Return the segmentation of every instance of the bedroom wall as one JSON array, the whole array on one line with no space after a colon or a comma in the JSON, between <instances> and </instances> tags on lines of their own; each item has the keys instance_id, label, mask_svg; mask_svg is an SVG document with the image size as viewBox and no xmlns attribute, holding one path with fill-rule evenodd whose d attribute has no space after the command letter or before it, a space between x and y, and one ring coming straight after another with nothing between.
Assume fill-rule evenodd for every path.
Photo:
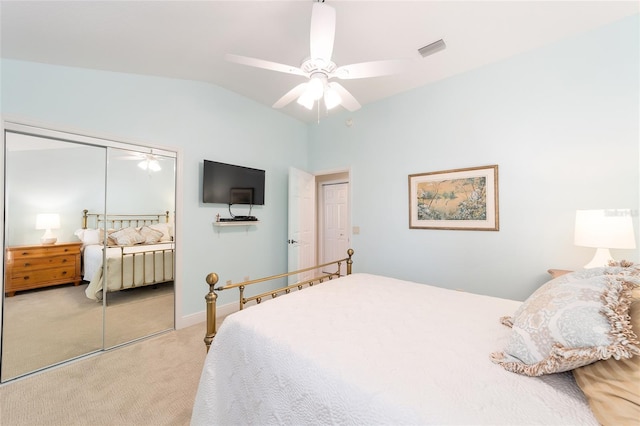
<instances>
[{"instance_id":1,"label":"bedroom wall","mask_svg":"<svg viewBox=\"0 0 640 426\"><path fill-rule=\"evenodd\" d=\"M71 68L3 59L2 63L1 110L3 117L25 121L60 130L71 130L120 141L159 146L179 151L178 173L182 183L178 196L177 234L183 238L178 240L178 261L182 272L178 314L185 316L187 323L191 314L201 321L207 287L204 280L208 272L218 272L222 280L240 281L246 276L255 277L278 273L287 267L287 178L289 165L307 169L307 126L281 113L212 85L190 81ZM262 223L248 230L238 228L218 230L211 225L216 215L228 216L227 207L201 203L201 169L204 158L266 170L266 204L252 210ZM237 299L237 294L229 292L220 296L220 303L225 304Z\"/></svg>"},{"instance_id":2,"label":"bedroom wall","mask_svg":"<svg viewBox=\"0 0 640 426\"><path fill-rule=\"evenodd\" d=\"M31 244L39 244L43 231L35 229L35 215L37 211L48 211L61 214L61 229L53 231L60 241L75 241L74 232L81 227L82 210L87 209L92 213L101 212L104 204L105 167L106 149L84 147L80 148L17 151L11 154L11 168L24 174L25 178L10 178L13 203L5 214L11 227L5 238L8 245ZM156 172L142 172L137 165L138 161L112 161L109 165L109 179L110 193L117 194L109 204L110 212L118 214L134 214L144 212L162 213L174 205L174 167L166 167ZM50 164L58 168L56 173L48 173ZM75 182L73 190L69 190L69 182ZM49 206L43 210L41 206Z\"/></svg>"},{"instance_id":3,"label":"bedroom wall","mask_svg":"<svg viewBox=\"0 0 640 426\"><path fill-rule=\"evenodd\" d=\"M353 114L338 114L309 126L215 86L196 82L62 67L2 59L1 113L5 117L18 118L59 129L87 131L90 135L180 149L179 227L182 296L180 309L185 317L203 312L204 276L214 270L226 281L278 273L286 267L286 181L289 166L316 171L350 168L352 184L352 223L361 233L352 237L356 271L372 272L499 296L523 299L546 279L546 268L576 268L590 260L593 250L573 246L573 216L577 208L632 208L638 211L638 138L638 16L605 28L370 105ZM407 174L498 163L500 170L500 232L408 230ZM267 169L267 204L253 211L263 221L257 228L217 231L211 223L217 213L227 214L225 207L200 203L202 162L203 158ZM638 260L638 250L617 252L613 255ZM221 295L220 303L230 303L235 295ZM354 120L351 128L344 125L347 118Z\"/></svg>"},{"instance_id":4,"label":"bedroom wall","mask_svg":"<svg viewBox=\"0 0 640 426\"><path fill-rule=\"evenodd\" d=\"M355 113L336 115L310 127L310 168L315 171L351 166L352 186L352 225L360 227L360 234L353 237L355 271L383 274L447 287L522 300L548 279L547 268L574 269L589 262L595 250L572 245L575 209L634 208L634 224L638 231L639 185L639 23L638 15L576 37L370 105ZM499 164L500 231L496 232L479 231L415 230L408 229L408 174ZM638 250L612 250L614 257L639 261ZM344 123L351 118L351 128Z\"/></svg>"}]
</instances>

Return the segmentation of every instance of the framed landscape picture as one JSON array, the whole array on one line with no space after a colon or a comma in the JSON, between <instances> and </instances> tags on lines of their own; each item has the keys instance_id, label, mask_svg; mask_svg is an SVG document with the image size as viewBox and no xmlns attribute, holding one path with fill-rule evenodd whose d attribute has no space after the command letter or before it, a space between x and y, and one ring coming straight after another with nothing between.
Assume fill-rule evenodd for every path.
<instances>
[{"instance_id":1,"label":"framed landscape picture","mask_svg":"<svg viewBox=\"0 0 640 426\"><path fill-rule=\"evenodd\" d=\"M416 229L482 230L493 231L499 231L498 190L498 165L484 166L432 172L409 175L409 228Z\"/></svg>"}]
</instances>

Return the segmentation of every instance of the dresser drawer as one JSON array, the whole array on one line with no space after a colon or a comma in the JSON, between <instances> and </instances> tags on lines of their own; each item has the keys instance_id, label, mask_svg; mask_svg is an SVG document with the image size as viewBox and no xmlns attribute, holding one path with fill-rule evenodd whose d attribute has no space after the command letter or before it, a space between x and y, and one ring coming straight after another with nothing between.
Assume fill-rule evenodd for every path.
<instances>
[{"instance_id":1,"label":"dresser drawer","mask_svg":"<svg viewBox=\"0 0 640 426\"><path fill-rule=\"evenodd\" d=\"M61 256L43 257L30 257L26 256L7 262L11 264L12 273L21 273L24 271L32 271L70 265L75 265L75 255L59 255Z\"/></svg>"},{"instance_id":2,"label":"dresser drawer","mask_svg":"<svg viewBox=\"0 0 640 426\"><path fill-rule=\"evenodd\" d=\"M4 292L9 296L13 296L15 292L19 291L70 283L77 285L81 282L81 242L74 243L62 243L51 245L40 245L8 247L6 251L5 278Z\"/></svg>"},{"instance_id":3,"label":"dresser drawer","mask_svg":"<svg viewBox=\"0 0 640 426\"><path fill-rule=\"evenodd\" d=\"M75 278L75 265L69 265L71 266L57 268L28 271L21 273L12 273L9 279L9 286L12 291L25 289L36 288L43 284L49 285L53 283L68 282L72 282Z\"/></svg>"},{"instance_id":4,"label":"dresser drawer","mask_svg":"<svg viewBox=\"0 0 640 426\"><path fill-rule=\"evenodd\" d=\"M70 246L57 246L52 246L21 247L16 249L11 248L8 253L8 261L16 260L47 257L59 255L74 254L78 252L78 247L72 245Z\"/></svg>"}]
</instances>

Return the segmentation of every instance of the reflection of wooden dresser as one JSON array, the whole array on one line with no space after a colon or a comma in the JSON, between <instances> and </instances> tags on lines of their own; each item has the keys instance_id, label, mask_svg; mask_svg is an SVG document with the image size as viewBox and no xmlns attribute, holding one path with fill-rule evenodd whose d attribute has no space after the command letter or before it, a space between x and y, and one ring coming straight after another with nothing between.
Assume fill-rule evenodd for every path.
<instances>
[{"instance_id":1,"label":"reflection of wooden dresser","mask_svg":"<svg viewBox=\"0 0 640 426\"><path fill-rule=\"evenodd\" d=\"M47 245L14 246L6 249L5 280L5 287L4 291L7 296L12 296L18 291L38 288L68 283L79 284L81 280L81 242L72 242Z\"/></svg>"}]
</instances>

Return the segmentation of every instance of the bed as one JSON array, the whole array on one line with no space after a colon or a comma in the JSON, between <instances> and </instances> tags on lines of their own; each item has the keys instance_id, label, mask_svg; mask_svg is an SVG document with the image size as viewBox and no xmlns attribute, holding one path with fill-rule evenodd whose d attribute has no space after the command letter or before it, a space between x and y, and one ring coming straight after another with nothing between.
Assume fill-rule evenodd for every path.
<instances>
[{"instance_id":1,"label":"bed","mask_svg":"<svg viewBox=\"0 0 640 426\"><path fill-rule=\"evenodd\" d=\"M168 210L161 214L148 214L106 215L99 213L92 213L83 209L82 228L75 233L83 243L82 252L82 266L83 280L89 282L85 291L86 297L98 301L102 300L105 283L107 292L113 292L172 281L174 277L174 250L173 231ZM103 265L105 258L107 267L105 277ZM107 247L104 245L106 232Z\"/></svg>"},{"instance_id":2,"label":"bed","mask_svg":"<svg viewBox=\"0 0 640 426\"><path fill-rule=\"evenodd\" d=\"M219 277L214 273L206 277L210 290L206 297L208 318L205 342L209 348L202 373L191 420L192 425L221 424L501 424L509 425L538 424L560 425L635 424L640 417L637 383L640 356L639 343L630 326L628 316L632 291L636 291L638 270L630 267L571 273L552 279L524 302L479 295L364 273L351 273L351 264L345 277L338 273L319 285L296 292L296 285L251 297L244 296L248 282L215 287ZM568 294L567 288L578 288L581 296L604 286L609 289L607 306L614 306L621 326L619 340L590 351L580 347L583 365L578 368L574 348L562 347L569 350L522 367L522 362L512 357L525 324L533 321L526 313L543 305L553 291ZM633 372L623 375L636 408L605 402L598 412L597 402L576 383L575 372L605 362L623 362L634 359ZM216 292L240 288L240 306L245 308L226 317L218 331L215 327ZM582 300L575 305L563 305L558 314L564 315L576 306L584 310L587 303ZM610 417L610 411L627 414L626 421ZM549 368L548 358L554 358L555 372L540 371ZM546 305L543 310L551 319L556 313ZM560 305L564 296L556 296L550 306ZM561 352L557 341L549 352ZM614 287L618 289L616 302L611 301ZM635 315L640 317L640 301Z\"/></svg>"}]
</instances>

